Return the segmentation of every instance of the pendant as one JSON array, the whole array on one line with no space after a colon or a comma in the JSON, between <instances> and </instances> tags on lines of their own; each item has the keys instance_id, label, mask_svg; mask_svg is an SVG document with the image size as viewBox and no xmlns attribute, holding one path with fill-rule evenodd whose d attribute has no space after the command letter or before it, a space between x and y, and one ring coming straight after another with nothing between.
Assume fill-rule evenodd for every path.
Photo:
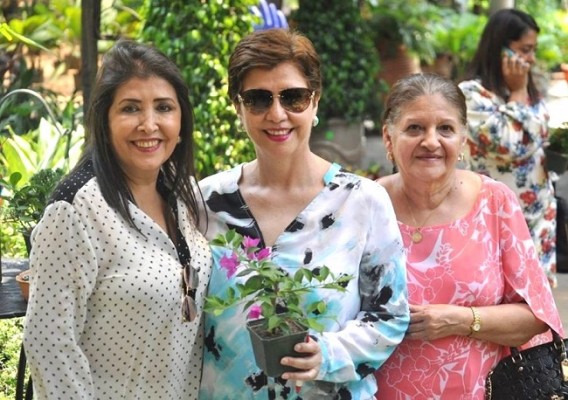
<instances>
[{"instance_id":1,"label":"pendant","mask_svg":"<svg viewBox=\"0 0 568 400\"><path fill-rule=\"evenodd\" d=\"M422 241L423 237L423 236L419 230L415 230L411 235L411 239L414 243L418 243Z\"/></svg>"}]
</instances>

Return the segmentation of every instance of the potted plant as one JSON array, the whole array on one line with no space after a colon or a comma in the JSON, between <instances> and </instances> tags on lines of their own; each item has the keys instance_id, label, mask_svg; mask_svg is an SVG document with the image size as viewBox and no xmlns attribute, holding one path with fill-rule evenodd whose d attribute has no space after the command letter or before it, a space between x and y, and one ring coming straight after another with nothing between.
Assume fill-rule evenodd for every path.
<instances>
[{"instance_id":1,"label":"potted plant","mask_svg":"<svg viewBox=\"0 0 568 400\"><path fill-rule=\"evenodd\" d=\"M381 111L380 94L384 90L376 78L379 67L378 56L361 15L361 12L355 1L339 1L327 2L323 8L320 2L304 0L300 0L298 9L291 13L289 20L290 26L305 34L312 42L321 60L323 84L322 94L318 108L319 125L313 129L310 143L314 152L327 159L355 169L361 167L365 146L364 127L363 122L368 119L378 124Z\"/></svg>"},{"instance_id":2,"label":"potted plant","mask_svg":"<svg viewBox=\"0 0 568 400\"><path fill-rule=\"evenodd\" d=\"M450 8L440 8L440 15L442 19L433 24L431 28L431 38L430 43L432 44L435 54L434 62L427 62L423 60L422 70L437 73L448 78L458 81L462 79L467 65L471 60L477 48L479 38L487 20L486 15L479 15L466 11L458 12Z\"/></svg>"},{"instance_id":3,"label":"potted plant","mask_svg":"<svg viewBox=\"0 0 568 400\"><path fill-rule=\"evenodd\" d=\"M220 260L221 267L226 270L228 279L240 278L236 285L231 285L223 296L207 296L205 300L204 311L218 316L229 308L243 303L249 320L247 324L257 364L267 376L276 377L291 369L280 364L280 359L286 355L299 355L293 351L294 345L304 340L309 329L321 332L324 326L318 320L334 317L327 314L326 304L322 299L305 303L302 297L315 288L321 288L345 292L347 284L354 277L344 274L337 276L324 266L311 270L301 266L292 277L272 261L270 248L258 248L259 240L241 236L234 230L230 230L225 234L218 235L210 244L226 248L226 253Z\"/></svg>"},{"instance_id":4,"label":"potted plant","mask_svg":"<svg viewBox=\"0 0 568 400\"><path fill-rule=\"evenodd\" d=\"M372 36L373 42L378 52L381 66L379 77L385 80L390 87L399 79L407 75L420 72L420 60L430 63L435 59L435 50L430 36L431 32L431 27L441 19L440 8L423 0L409 0L402 2L396 2L389 0L378 0L371 2L367 2L368 6L365 21Z\"/></svg>"},{"instance_id":5,"label":"potted plant","mask_svg":"<svg viewBox=\"0 0 568 400\"><path fill-rule=\"evenodd\" d=\"M545 148L547 169L555 172L560 175L564 173L568 167L568 122L564 122L561 126L551 129L549 138L550 142L549 146Z\"/></svg>"},{"instance_id":6,"label":"potted plant","mask_svg":"<svg viewBox=\"0 0 568 400\"><path fill-rule=\"evenodd\" d=\"M31 176L28 183L20 187L18 185L23 175L19 172L15 172L10 175L8 181L2 181L1 184L4 189L8 189L8 193L1 196L8 203L4 206L3 219L6 222L16 224L17 229L23 236L26 243L26 247L29 255L30 247L29 237L32 231L41 218L49 197L51 193L64 174L64 170L59 168L53 169L49 168L40 170Z\"/></svg>"}]
</instances>

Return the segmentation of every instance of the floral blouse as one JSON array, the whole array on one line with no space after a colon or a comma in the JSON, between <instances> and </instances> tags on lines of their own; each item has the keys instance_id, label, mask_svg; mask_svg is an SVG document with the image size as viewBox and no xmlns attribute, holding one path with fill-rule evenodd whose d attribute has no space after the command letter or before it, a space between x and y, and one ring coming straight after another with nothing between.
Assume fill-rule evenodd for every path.
<instances>
[{"instance_id":1,"label":"floral blouse","mask_svg":"<svg viewBox=\"0 0 568 400\"><path fill-rule=\"evenodd\" d=\"M245 327L247 314L239 307L232 308L217 316L206 314L204 366L199 398L220 400L229 399L315 399L347 398L361 400L372 400L377 388L373 373L386 360L403 337L409 322L404 251L393 208L386 191L374 182L340 170L335 163L324 177L325 187L291 223L272 246L273 261L292 275L299 265L312 269L325 264L335 275L346 274L353 275L345 293L316 288L308 294L308 302L324 299L333 318L318 320L325 325L324 333L310 332L320 343L323 360L317 380L305 382L299 396L294 389L294 384L277 377L269 397L271 380L256 366L248 332ZM208 225L201 228L209 240L232 227L241 234L257 239L263 239L259 227L240 193L238 184L243 166L238 166L230 170L208 177L200 182L209 218ZM220 265L220 258L227 252L223 247L212 246L214 263L208 294L223 296L229 286L234 288L239 277L228 279L226 270Z\"/></svg>"},{"instance_id":2,"label":"floral blouse","mask_svg":"<svg viewBox=\"0 0 568 400\"><path fill-rule=\"evenodd\" d=\"M550 287L536 257L530 235L522 218L521 209L514 193L503 184L483 176L483 186L474 206L466 216L449 224L427 227L422 230L424 237L420 243L412 243L411 236L415 228L399 223L407 253L407 275L410 304L453 304L463 306L485 306L506 303L526 302L538 319L542 320L560 334L564 334L560 319ZM448 400L484 400L484 378L508 350L500 345L464 336L449 336L435 340L404 340L376 374L379 387L378 400L408 400L425 399ZM550 333L534 336L528 345L536 345L550 340Z\"/></svg>"},{"instance_id":3,"label":"floral blouse","mask_svg":"<svg viewBox=\"0 0 568 400\"><path fill-rule=\"evenodd\" d=\"M545 165L544 143L548 140L548 126L549 115L543 100L531 106L513 102L506 102L495 94L487 90L476 80L462 82L459 86L467 98L468 120L469 168L504 183L515 192L519 200L537 250L541 264L552 286L556 288L556 203L553 186Z\"/></svg>"}]
</instances>

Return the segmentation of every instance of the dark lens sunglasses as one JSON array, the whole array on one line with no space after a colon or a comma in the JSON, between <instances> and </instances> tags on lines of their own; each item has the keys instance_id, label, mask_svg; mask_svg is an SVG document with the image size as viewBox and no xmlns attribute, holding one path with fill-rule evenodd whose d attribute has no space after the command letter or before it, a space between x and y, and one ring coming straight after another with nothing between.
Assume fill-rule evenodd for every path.
<instances>
[{"instance_id":1,"label":"dark lens sunglasses","mask_svg":"<svg viewBox=\"0 0 568 400\"><path fill-rule=\"evenodd\" d=\"M274 101L274 97L278 97L282 107L289 112L298 113L305 111L308 107L314 96L315 92L307 88L290 88L282 91L275 95L271 92L264 89L251 89L243 92L237 95L238 101L245 106L248 111L254 114L259 114L264 113L270 109Z\"/></svg>"},{"instance_id":2,"label":"dark lens sunglasses","mask_svg":"<svg viewBox=\"0 0 568 400\"><path fill-rule=\"evenodd\" d=\"M182 273L183 277L182 281L183 285L183 294L182 307L181 309L183 322L191 322L196 318L197 310L195 299L196 293L196 289L198 285L198 272L188 263L183 266Z\"/></svg>"}]
</instances>

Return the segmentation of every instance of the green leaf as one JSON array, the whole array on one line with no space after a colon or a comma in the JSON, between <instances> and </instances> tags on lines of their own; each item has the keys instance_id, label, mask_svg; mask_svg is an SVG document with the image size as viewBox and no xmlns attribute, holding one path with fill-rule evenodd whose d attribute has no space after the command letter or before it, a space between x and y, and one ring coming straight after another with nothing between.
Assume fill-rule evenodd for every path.
<instances>
[{"instance_id":1,"label":"green leaf","mask_svg":"<svg viewBox=\"0 0 568 400\"><path fill-rule=\"evenodd\" d=\"M309 328L317 332L322 333L324 329L324 325L318 322L314 319L307 319L306 322L307 323Z\"/></svg>"}]
</instances>

